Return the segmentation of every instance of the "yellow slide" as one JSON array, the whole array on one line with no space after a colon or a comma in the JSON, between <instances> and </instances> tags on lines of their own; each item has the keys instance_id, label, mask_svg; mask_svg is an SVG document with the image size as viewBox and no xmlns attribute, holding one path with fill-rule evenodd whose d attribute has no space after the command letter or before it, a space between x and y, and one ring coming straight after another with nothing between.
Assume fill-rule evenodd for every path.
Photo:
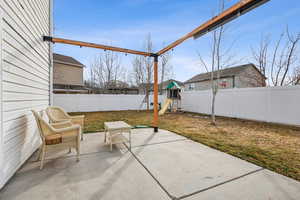
<instances>
[{"instance_id":1,"label":"yellow slide","mask_svg":"<svg viewBox=\"0 0 300 200\"><path fill-rule=\"evenodd\" d=\"M159 115L163 115L166 111L171 103L172 103L172 99L167 98L164 103L163 107L162 108L159 112Z\"/></svg>"}]
</instances>

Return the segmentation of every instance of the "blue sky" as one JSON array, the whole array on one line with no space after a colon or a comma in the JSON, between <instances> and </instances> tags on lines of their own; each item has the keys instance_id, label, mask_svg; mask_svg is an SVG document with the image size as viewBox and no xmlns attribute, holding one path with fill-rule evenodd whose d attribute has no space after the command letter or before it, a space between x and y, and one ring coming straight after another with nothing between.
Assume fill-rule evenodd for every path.
<instances>
[{"instance_id":1,"label":"blue sky","mask_svg":"<svg viewBox=\"0 0 300 200\"><path fill-rule=\"evenodd\" d=\"M108 0L54 0L54 36L110 45L139 50L143 50L143 44L146 36L150 33L154 43L155 50L161 49L164 44L168 44L192 30L210 18L218 6L218 0ZM255 10L239 18L228 25L228 30L226 34L226 41L225 46L231 44L234 40L234 46L231 53L235 55L236 60L240 60L240 64L252 62L252 58L251 47L256 48L259 44L260 39L263 34L269 34L272 39L277 38L287 25L292 33L300 31L300 0L273 0ZM198 51L209 64L210 59L209 55L211 40L211 35L207 35L197 40L191 39L174 49L171 61L173 66L176 79L184 81L205 70L199 63ZM55 52L71 56L77 59L88 67L92 58L97 54L102 52L101 50L62 45L57 43L54 48ZM128 56L122 55L122 64L129 70L132 68L131 63L133 56L129 55ZM237 2L237 0L226 0L227 7Z\"/></svg>"}]
</instances>

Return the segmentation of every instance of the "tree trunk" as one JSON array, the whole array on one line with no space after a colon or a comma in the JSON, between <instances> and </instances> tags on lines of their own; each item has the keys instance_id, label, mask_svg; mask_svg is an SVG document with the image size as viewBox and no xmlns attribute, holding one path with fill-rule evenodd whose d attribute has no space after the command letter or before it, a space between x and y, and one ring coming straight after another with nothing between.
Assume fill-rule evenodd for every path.
<instances>
[{"instance_id":1,"label":"tree trunk","mask_svg":"<svg viewBox=\"0 0 300 200\"><path fill-rule=\"evenodd\" d=\"M147 85L146 90L146 98L147 110L150 110L149 99L149 88Z\"/></svg>"},{"instance_id":2,"label":"tree trunk","mask_svg":"<svg viewBox=\"0 0 300 200\"><path fill-rule=\"evenodd\" d=\"M215 86L215 82L213 80L212 83L213 81L212 86L212 98L211 113L211 123L212 125L216 125L215 110L215 106L216 94L217 94Z\"/></svg>"},{"instance_id":3,"label":"tree trunk","mask_svg":"<svg viewBox=\"0 0 300 200\"><path fill-rule=\"evenodd\" d=\"M164 75L165 71L164 73L164 66L162 66L161 78L161 82L159 90L160 90L160 95L164 94L163 93L163 87Z\"/></svg>"}]
</instances>

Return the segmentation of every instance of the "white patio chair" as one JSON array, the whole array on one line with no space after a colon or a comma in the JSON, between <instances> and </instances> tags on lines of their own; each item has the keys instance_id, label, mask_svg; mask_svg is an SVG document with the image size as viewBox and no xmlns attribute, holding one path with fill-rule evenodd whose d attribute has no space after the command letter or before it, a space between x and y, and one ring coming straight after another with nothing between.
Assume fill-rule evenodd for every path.
<instances>
[{"instance_id":1,"label":"white patio chair","mask_svg":"<svg viewBox=\"0 0 300 200\"><path fill-rule=\"evenodd\" d=\"M49 106L46 110L46 112L51 122L52 123L56 123L60 122L69 121L74 124L80 125L81 127L81 140L83 140L84 119L85 116L83 115L71 116L60 107L56 106Z\"/></svg>"},{"instance_id":2,"label":"white patio chair","mask_svg":"<svg viewBox=\"0 0 300 200\"><path fill-rule=\"evenodd\" d=\"M75 148L77 152L77 161L79 161L80 151L80 140L81 128L79 125L75 125L68 121L57 123L50 124L43 119L36 111L32 110L33 113L36 120L41 139L42 139L42 144L39 150L38 159L42 160L41 161L40 165L40 169L42 169L46 151L49 147L57 149L58 148L67 148L71 151L71 148Z\"/></svg>"}]
</instances>

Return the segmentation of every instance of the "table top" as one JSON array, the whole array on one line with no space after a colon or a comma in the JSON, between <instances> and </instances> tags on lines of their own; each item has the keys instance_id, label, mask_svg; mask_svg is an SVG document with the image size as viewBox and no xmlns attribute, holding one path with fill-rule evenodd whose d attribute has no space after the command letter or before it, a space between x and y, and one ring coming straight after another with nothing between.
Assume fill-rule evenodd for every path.
<instances>
[{"instance_id":1,"label":"table top","mask_svg":"<svg viewBox=\"0 0 300 200\"><path fill-rule=\"evenodd\" d=\"M131 129L132 127L130 125L123 121L116 121L112 122L104 122L104 124L105 128L109 130L122 129Z\"/></svg>"}]
</instances>

